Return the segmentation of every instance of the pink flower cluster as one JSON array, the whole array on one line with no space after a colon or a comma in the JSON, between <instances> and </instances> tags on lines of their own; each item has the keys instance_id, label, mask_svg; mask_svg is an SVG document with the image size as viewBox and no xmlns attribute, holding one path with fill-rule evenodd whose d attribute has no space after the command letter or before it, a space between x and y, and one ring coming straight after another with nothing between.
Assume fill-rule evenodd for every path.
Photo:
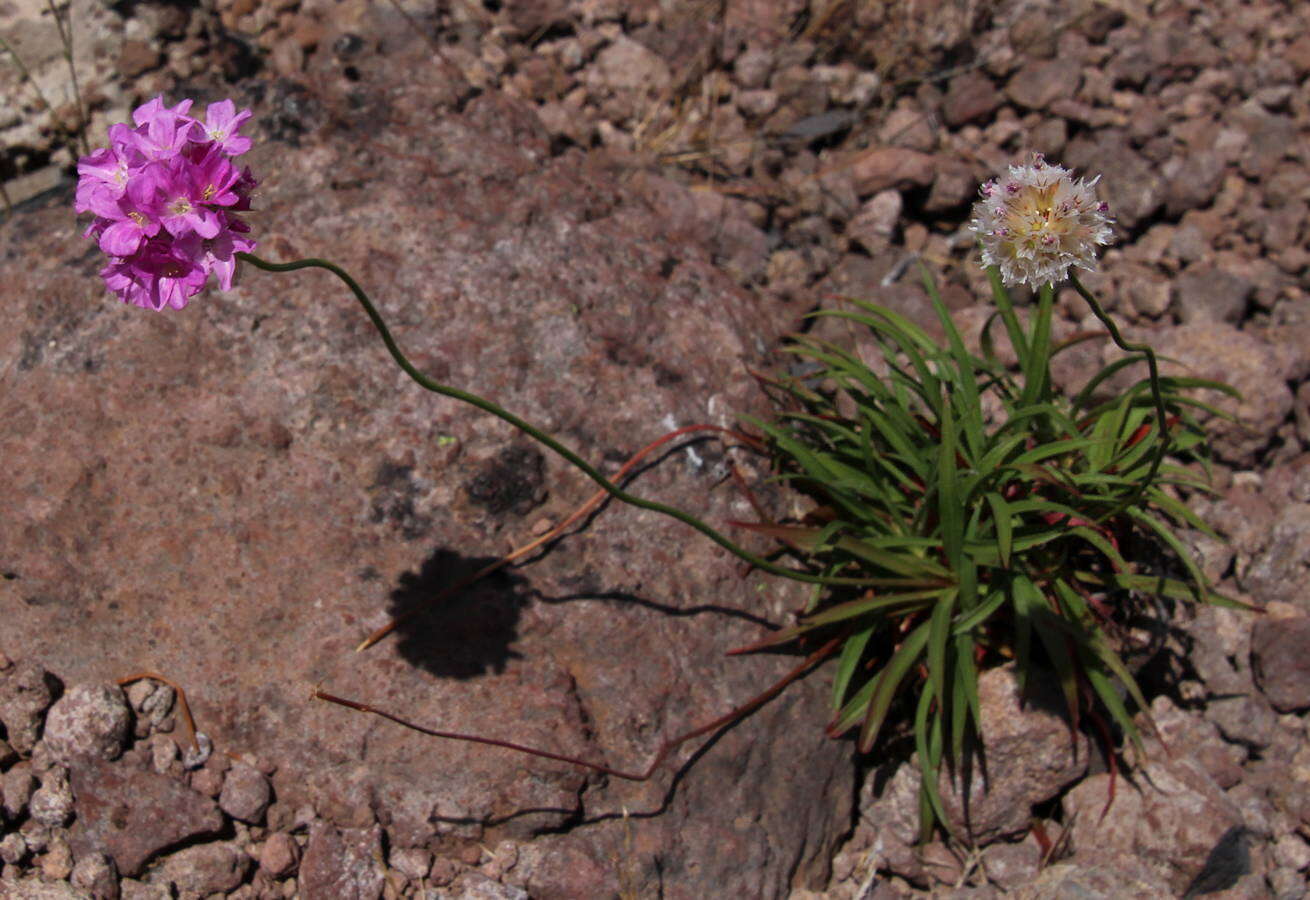
<instances>
[{"instance_id":1,"label":"pink flower cluster","mask_svg":"<svg viewBox=\"0 0 1310 900\"><path fill-rule=\"evenodd\" d=\"M96 215L85 236L96 238L110 262L100 273L107 286L124 302L158 310L168 306L180 310L203 287L212 271L224 291L231 288L238 252L252 252L256 243L245 236L250 228L234 213L250 209L250 191L257 185L248 168L238 170L233 160L251 148L252 141L237 132L252 113L248 110L237 112L231 99L208 105L204 122L186 115L192 103L188 99L169 109L158 96L133 111L134 128L120 123L109 128L110 146L79 159L75 210Z\"/></svg>"}]
</instances>

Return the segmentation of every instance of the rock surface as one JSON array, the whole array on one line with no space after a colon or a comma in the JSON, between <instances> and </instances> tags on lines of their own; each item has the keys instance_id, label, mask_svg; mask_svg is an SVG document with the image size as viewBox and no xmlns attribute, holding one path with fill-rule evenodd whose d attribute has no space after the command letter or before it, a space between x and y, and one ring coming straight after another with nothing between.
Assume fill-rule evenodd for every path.
<instances>
[{"instance_id":1,"label":"rock surface","mask_svg":"<svg viewBox=\"0 0 1310 900\"><path fill-rule=\"evenodd\" d=\"M217 805L173 779L150 771L90 759L78 761L71 766L71 786L77 801L77 817L70 834L73 849L78 858L87 853L104 852L113 859L119 872L128 877L137 875L154 856L185 841L217 835L224 823Z\"/></svg>"},{"instance_id":2,"label":"rock surface","mask_svg":"<svg viewBox=\"0 0 1310 900\"><path fill-rule=\"evenodd\" d=\"M4 671L0 671L0 722L5 728L8 743L19 753L30 753L36 742L46 711L54 700L54 690L62 686L39 665L28 662L10 666Z\"/></svg>"},{"instance_id":3,"label":"rock surface","mask_svg":"<svg viewBox=\"0 0 1310 900\"><path fill-rule=\"evenodd\" d=\"M760 636L759 623L801 602L802 591L738 577L734 561L681 525L648 513L610 508L585 540L568 542L534 566L485 582L415 621L367 655L350 652L362 635L515 542L526 541L532 520L564 516L593 489L552 456L540 470L503 451L522 444L509 429L475 410L423 392L397 371L347 291L320 271L273 277L248 270L238 291L204 297L180 315L144 315L101 294L85 245L61 205L0 233L1 253L32 253L32 234L53 235L61 262L5 289L28 302L1 353L25 358L0 405L23 426L3 436L5 458L30 460L13 482L19 513L0 524L0 549L19 577L2 584L22 647L79 682L125 676L145 657L185 689L200 727L220 745L254 746L279 764L274 790L286 804L338 809L332 786L357 769L367 805L338 823L361 827L375 815L416 844L451 830L456 844L563 828L552 840L615 877L607 861L625 839L618 812L660 809L670 784L667 769L648 784L603 783L572 766L430 739L339 707L304 700L312 683L426 722L641 769L665 739L711 719L759 692L793 665L772 657L725 659L724 652ZM369 289L419 369L497 399L595 460L620 460L675 424L728 418L760 401L747 372L771 338L772 313L719 275L685 223L577 152L553 158L538 120L517 101L489 92L458 114L435 114L445 73L418 65L429 50L393 19L395 50L359 63L368 103L341 119L335 94L295 100L296 148L268 133L292 107L278 87L256 106L266 138L248 160L264 179L257 223L266 256L324 255L349 268ZM750 894L824 879L828 856L847 819L849 750L822 737L822 686L805 683L724 736L685 773L668 813L648 821L638 877L650 884L658 869ZM712 468L680 454L638 481L634 488L723 522L742 501ZM123 874L134 875L154 847L123 849L119 833L104 837ZM476 485L522 476L514 504L487 504ZM384 119L408 121L398 142L371 137ZM92 620L102 652L82 654L77 637ZM533 877L543 884L571 876L546 860ZM568 834L567 823L595 818L605 824Z\"/></svg>"},{"instance_id":4,"label":"rock surface","mask_svg":"<svg viewBox=\"0 0 1310 900\"><path fill-rule=\"evenodd\" d=\"M185 848L168 856L162 863L162 878L183 894L211 895L215 893L233 891L241 884L251 861L241 849L230 842L216 842Z\"/></svg>"},{"instance_id":5,"label":"rock surface","mask_svg":"<svg viewBox=\"0 0 1310 900\"><path fill-rule=\"evenodd\" d=\"M271 791L268 780L261 772L248 765L238 764L227 772L219 798L219 806L228 815L235 819L252 824L261 824L271 799Z\"/></svg>"},{"instance_id":6,"label":"rock surface","mask_svg":"<svg viewBox=\"0 0 1310 900\"><path fill-rule=\"evenodd\" d=\"M1261 617L1254 626L1251 645L1252 666L1259 687L1274 708L1281 713L1302 712L1310 708L1310 659L1305 652L1310 640L1310 616L1285 613Z\"/></svg>"},{"instance_id":7,"label":"rock surface","mask_svg":"<svg viewBox=\"0 0 1310 900\"><path fill-rule=\"evenodd\" d=\"M1189 759L1180 758L1168 761L1150 762L1140 768L1134 784L1120 780L1112 795L1108 775L1093 776L1080 783L1064 797L1065 814L1071 824L1074 861L1100 862L1113 853L1141 860L1180 895L1203 868L1210 853L1230 829L1245 825L1240 811L1199 766ZM1108 803L1110 811L1101 816Z\"/></svg>"},{"instance_id":8,"label":"rock surface","mask_svg":"<svg viewBox=\"0 0 1310 900\"><path fill-rule=\"evenodd\" d=\"M82 132L55 23L43 0L0 4L0 34L34 75L0 64L0 297L12 315L0 351L6 517L0 517L0 832L0 894L170 896L162 864L119 879L100 839L121 842L128 862L213 845L212 885L242 871L234 897L305 895L297 865L312 831L383 833L387 890L492 896L725 891L845 900L965 886L959 894L1150 896L1213 888L1228 896L1297 896L1304 891L1310 806L1304 679L1292 633L1305 610L1310 458L1310 45L1303 3L1160 0L1148 12L1098 3L827 4L758 0L723 5L567 0L467 4L309 0L67 4L91 143L156 92L253 105L262 188L253 222L268 257L326 254L362 278L422 370L501 399L609 470L665 428L759 408L744 368L769 369L777 337L838 296L876 300L933 329L916 262L927 264L971 337L991 313L966 222L979 183L1035 149L1091 178L1117 218L1116 241L1088 281L1129 334L1178 359L1167 372L1234 381L1243 399L1208 396L1238 421L1201 417L1216 436L1216 498L1187 500L1230 542L1184 533L1223 592L1268 611L1176 609L1140 675L1165 741L1190 748L1197 772L1169 802L1154 795L1133 752L1121 776L1143 794L1107 813L1104 827L1128 848L1086 851L1038 870L1046 848L1069 849L1068 791L1018 840L985 847L978 867L938 840L918 849L916 772L895 749L880 750L852 820L846 751L817 738L825 714L822 672L720 740L667 791L690 746L651 785L635 786L497 750L434 743L391 724L305 701L311 685L347 692L431 725L498 735L639 769L665 736L712 717L771 683L791 660L719 658L798 606L801 595L749 578L679 526L614 506L538 560L469 592L360 657L348 653L361 634L560 519L592 488L482 415L421 392L396 372L346 292L323 272L246 276L237 292L204 296L181 316L142 316L108 302L94 278L100 262L67 213L67 180ZM69 685L107 684L150 663L188 692L201 731L196 752L172 688L147 678L128 687L132 723L117 761L63 780L46 714ZM726 521L752 514L723 476L719 447L706 443L646 470L634 488ZM159 814L128 841L98 797L137 788ZM1110 352L1102 339L1062 353L1052 377L1060 390L1077 390ZM995 775L1018 812L1045 780L1017 754ZM1100 329L1068 290L1058 304L1057 336ZM1171 850L1134 831L1144 803L1182 843ZM1094 790L1079 800L1084 825L1101 814ZM989 825L1011 834L1017 811Z\"/></svg>"}]
</instances>

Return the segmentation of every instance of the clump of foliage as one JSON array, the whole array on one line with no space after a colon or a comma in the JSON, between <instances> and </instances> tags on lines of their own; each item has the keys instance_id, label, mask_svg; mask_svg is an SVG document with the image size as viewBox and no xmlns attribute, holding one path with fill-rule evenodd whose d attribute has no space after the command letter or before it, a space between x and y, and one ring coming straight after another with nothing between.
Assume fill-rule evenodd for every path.
<instances>
[{"instance_id":1,"label":"clump of foliage","mask_svg":"<svg viewBox=\"0 0 1310 900\"><path fill-rule=\"evenodd\" d=\"M775 635L768 643L838 636L843 641L833 688L832 736L857 730L860 750L872 750L899 699L907 715L923 773L920 809L925 829L945 817L937 786L942 762L959 765L983 728L977 687L980 669L1012 661L1023 684L1052 672L1062 691L1073 728L1086 711L1105 712L1138 745L1141 740L1126 699L1143 710L1147 702L1116 647L1115 615L1134 594L1228 604L1213 590L1174 530L1183 524L1210 533L1172 488L1207 490L1206 481L1164 455L1198 455L1206 439L1192 412L1217 412L1188 394L1198 388L1236 393L1226 385L1190 378L1143 379L1107 400L1102 395L1121 371L1145 360L1147 351L1130 353L1098 370L1076 396L1063 397L1053 388L1049 360L1075 342L1051 347L1052 286L1043 285L1028 328L1022 326L996 268L991 269L996 311L982 332L981 357L969 352L929 277L925 283L946 339L944 348L920 327L889 309L863 302L814 315L842 317L867 330L887 369L880 376L852 352L815 337L800 336L791 347L808 372L771 383L783 410L773 422L755 422L767 437L780 478L818 503L801 525L763 523L752 527L782 541L824 576L864 579L862 590L818 588L797 624ZM999 361L991 332L999 319L1019 360L1016 374ZM1126 558L1125 547L1153 547L1151 560Z\"/></svg>"}]
</instances>

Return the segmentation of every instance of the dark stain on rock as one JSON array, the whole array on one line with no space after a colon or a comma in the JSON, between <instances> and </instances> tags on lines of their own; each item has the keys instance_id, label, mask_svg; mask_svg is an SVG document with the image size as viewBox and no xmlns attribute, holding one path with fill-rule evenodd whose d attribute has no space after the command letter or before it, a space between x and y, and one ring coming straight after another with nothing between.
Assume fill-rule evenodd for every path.
<instances>
[{"instance_id":1,"label":"dark stain on rock","mask_svg":"<svg viewBox=\"0 0 1310 900\"><path fill-rule=\"evenodd\" d=\"M21 371L29 371L41 363L43 356L43 343L40 338L27 331L22 336L22 348L17 367Z\"/></svg>"},{"instance_id":2,"label":"dark stain on rock","mask_svg":"<svg viewBox=\"0 0 1310 900\"><path fill-rule=\"evenodd\" d=\"M222 72L225 80L229 82L234 82L249 78L258 73L262 67L261 58L262 54L249 40L238 34L224 30L216 35L211 53L213 61Z\"/></svg>"},{"instance_id":3,"label":"dark stain on rock","mask_svg":"<svg viewBox=\"0 0 1310 900\"><path fill-rule=\"evenodd\" d=\"M477 473L465 485L466 492L473 502L496 517L510 512L523 516L546 498L543 483L544 458L537 449L525 445L512 445L502 450L497 456L484 462Z\"/></svg>"},{"instance_id":4,"label":"dark stain on rock","mask_svg":"<svg viewBox=\"0 0 1310 900\"><path fill-rule=\"evenodd\" d=\"M374 497L369 518L374 523L389 522L400 530L405 540L413 540L427 533L432 527L432 517L417 512L414 502L421 490L413 477L413 466L385 461L378 467L373 485Z\"/></svg>"},{"instance_id":5,"label":"dark stain on rock","mask_svg":"<svg viewBox=\"0 0 1310 900\"><path fill-rule=\"evenodd\" d=\"M320 102L303 86L284 79L279 79L268 90L267 102L270 111L262 117L263 130L269 139L282 142L294 147L299 147L301 138L307 133L316 130L323 123L323 112ZM256 102L263 100L265 89L263 85L255 85Z\"/></svg>"},{"instance_id":6,"label":"dark stain on rock","mask_svg":"<svg viewBox=\"0 0 1310 900\"><path fill-rule=\"evenodd\" d=\"M668 387L679 384L684 380L684 376L680 373L674 371L662 365L657 364L655 367L655 380L657 385L661 387Z\"/></svg>"},{"instance_id":7,"label":"dark stain on rock","mask_svg":"<svg viewBox=\"0 0 1310 900\"><path fill-rule=\"evenodd\" d=\"M333 42L331 46L334 55L343 60L353 57L364 47L364 40L352 32L345 32L338 36Z\"/></svg>"}]
</instances>

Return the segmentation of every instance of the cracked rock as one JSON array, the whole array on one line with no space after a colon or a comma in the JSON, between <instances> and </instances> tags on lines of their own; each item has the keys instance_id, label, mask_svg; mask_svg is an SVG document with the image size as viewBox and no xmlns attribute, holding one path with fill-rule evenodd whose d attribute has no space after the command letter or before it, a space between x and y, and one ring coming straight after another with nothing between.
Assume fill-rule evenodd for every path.
<instances>
[{"instance_id":1,"label":"cracked rock","mask_svg":"<svg viewBox=\"0 0 1310 900\"><path fill-rule=\"evenodd\" d=\"M259 867L262 872L274 878L281 878L295 871L300 859L300 847L294 838L285 832L275 832L264 842L259 853Z\"/></svg>"},{"instance_id":2,"label":"cracked rock","mask_svg":"<svg viewBox=\"0 0 1310 900\"><path fill-rule=\"evenodd\" d=\"M119 900L120 894L118 875L111 858L102 853L88 853L79 858L73 868L71 875L72 885L86 892L95 900Z\"/></svg>"},{"instance_id":3,"label":"cracked rock","mask_svg":"<svg viewBox=\"0 0 1310 900\"><path fill-rule=\"evenodd\" d=\"M6 773L0 786L2 789L4 810L9 819L14 820L24 813L33 794L38 787L38 783L29 766L17 766Z\"/></svg>"},{"instance_id":4,"label":"cracked rock","mask_svg":"<svg viewBox=\"0 0 1310 900\"><path fill-rule=\"evenodd\" d=\"M1275 617L1271 615L1257 619L1252 635L1251 661L1254 674L1261 691L1277 711L1284 713L1297 712L1310 708L1310 658L1306 653L1306 647L1310 645L1310 617L1302 615Z\"/></svg>"}]
</instances>

